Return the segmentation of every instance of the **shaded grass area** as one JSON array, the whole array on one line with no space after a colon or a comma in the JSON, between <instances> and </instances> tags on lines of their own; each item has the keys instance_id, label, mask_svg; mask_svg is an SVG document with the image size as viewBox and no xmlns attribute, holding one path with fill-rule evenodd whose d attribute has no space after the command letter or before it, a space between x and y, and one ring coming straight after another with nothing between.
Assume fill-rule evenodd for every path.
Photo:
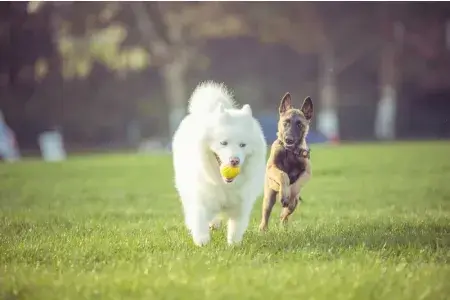
<instances>
[{"instance_id":1,"label":"shaded grass area","mask_svg":"<svg viewBox=\"0 0 450 300\"><path fill-rule=\"evenodd\" d=\"M171 159L166 155L102 155L75 157L61 164L47 164L31 160L13 165L0 165L0 299L231 299L278 299L289 296L310 299L447 299L450 294L450 143L428 143L417 143L352 145L336 147L312 146L313 179L304 191L304 202L294 214L287 232L281 229L277 221L279 206L273 211L269 232L261 235L257 230L260 213L261 199L256 204L249 229L241 247L230 248L226 245L224 228L214 232L212 243L203 248L196 248L184 228L180 205L173 187Z\"/></svg>"}]
</instances>

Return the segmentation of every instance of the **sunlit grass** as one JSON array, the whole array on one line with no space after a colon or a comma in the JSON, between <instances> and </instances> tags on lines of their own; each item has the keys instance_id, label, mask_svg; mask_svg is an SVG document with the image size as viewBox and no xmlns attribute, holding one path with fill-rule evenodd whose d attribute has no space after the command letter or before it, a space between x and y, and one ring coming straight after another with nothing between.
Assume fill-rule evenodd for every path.
<instances>
[{"instance_id":1,"label":"sunlit grass","mask_svg":"<svg viewBox=\"0 0 450 300\"><path fill-rule=\"evenodd\" d=\"M314 177L304 192L304 203L294 215L287 233L278 226L279 205L272 215L269 232L264 235L258 233L261 200L255 207L251 224L241 247L231 249L226 245L224 229L213 232L213 243L203 248L194 247L184 227L179 203L173 186L171 156L115 155L74 157L62 164L45 164L34 160L12 165L0 164L0 299L283 299L290 296L299 299L449 299L450 285L450 143L404 143L388 145L357 145L337 147L312 146Z\"/></svg>"}]
</instances>

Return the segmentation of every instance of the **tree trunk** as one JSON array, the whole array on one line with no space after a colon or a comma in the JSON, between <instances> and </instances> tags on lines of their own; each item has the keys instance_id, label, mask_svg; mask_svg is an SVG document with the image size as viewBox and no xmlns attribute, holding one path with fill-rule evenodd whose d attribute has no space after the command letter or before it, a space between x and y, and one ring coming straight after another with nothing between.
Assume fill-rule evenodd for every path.
<instances>
[{"instance_id":1,"label":"tree trunk","mask_svg":"<svg viewBox=\"0 0 450 300\"><path fill-rule=\"evenodd\" d=\"M337 109L337 93L335 67L335 55L332 46L329 44L325 44L321 55L320 76L319 80L320 88L320 110L317 116L317 125L319 132L323 134L329 141L334 142L339 141L339 129Z\"/></svg>"},{"instance_id":2,"label":"tree trunk","mask_svg":"<svg viewBox=\"0 0 450 300\"><path fill-rule=\"evenodd\" d=\"M187 66L181 61L176 59L172 62L161 67L161 74L164 84L166 98L168 105L168 125L169 127L166 133L168 133L170 138L171 138L185 115L186 116L188 99L186 80Z\"/></svg>"},{"instance_id":3,"label":"tree trunk","mask_svg":"<svg viewBox=\"0 0 450 300\"><path fill-rule=\"evenodd\" d=\"M377 108L375 120L375 137L381 140L393 140L395 137L395 126L396 124L395 119L396 111L397 93L394 81L395 63L395 50L392 42L386 42L383 48L381 55L380 78L381 86L380 99L377 104Z\"/></svg>"},{"instance_id":4,"label":"tree trunk","mask_svg":"<svg viewBox=\"0 0 450 300\"><path fill-rule=\"evenodd\" d=\"M377 109L375 119L375 135L377 139L384 140L391 140L395 139L396 133L396 120L398 75L397 72L397 50L402 42L403 36L403 26L399 23L393 24L387 17L387 15L382 15L383 25L387 24L385 29L381 55L380 71L379 75L380 81L380 99L377 105ZM386 14L386 10L381 12Z\"/></svg>"},{"instance_id":5,"label":"tree trunk","mask_svg":"<svg viewBox=\"0 0 450 300\"><path fill-rule=\"evenodd\" d=\"M450 50L450 19L448 19L445 24L445 37L446 49L449 50Z\"/></svg>"},{"instance_id":6,"label":"tree trunk","mask_svg":"<svg viewBox=\"0 0 450 300\"><path fill-rule=\"evenodd\" d=\"M38 104L38 115L36 117L41 120L45 120L41 131L52 130L59 128L64 125L64 99L63 94L64 84L64 80L62 76L62 59L58 51L60 35L61 22L62 20L56 6L51 6L47 21L47 27L48 33L51 37L51 57L47 60L48 66L48 73L41 83L39 89L32 97L34 97L33 101Z\"/></svg>"}]
</instances>

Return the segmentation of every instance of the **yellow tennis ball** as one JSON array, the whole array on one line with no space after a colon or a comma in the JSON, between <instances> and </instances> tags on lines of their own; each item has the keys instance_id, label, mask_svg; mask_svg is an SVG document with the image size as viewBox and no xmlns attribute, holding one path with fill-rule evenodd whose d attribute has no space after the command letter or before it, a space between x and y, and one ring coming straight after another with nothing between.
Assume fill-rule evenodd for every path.
<instances>
[{"instance_id":1,"label":"yellow tennis ball","mask_svg":"<svg viewBox=\"0 0 450 300\"><path fill-rule=\"evenodd\" d=\"M240 171L240 167L234 167L230 165L224 165L220 170L222 176L228 179L232 179L239 175Z\"/></svg>"}]
</instances>

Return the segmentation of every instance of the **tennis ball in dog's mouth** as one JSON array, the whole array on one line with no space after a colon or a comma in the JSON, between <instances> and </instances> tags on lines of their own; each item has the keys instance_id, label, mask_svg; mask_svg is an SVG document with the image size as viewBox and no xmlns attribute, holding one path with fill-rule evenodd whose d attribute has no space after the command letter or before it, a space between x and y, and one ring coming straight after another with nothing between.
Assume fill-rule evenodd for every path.
<instances>
[{"instance_id":1,"label":"tennis ball in dog's mouth","mask_svg":"<svg viewBox=\"0 0 450 300\"><path fill-rule=\"evenodd\" d=\"M235 167L230 165L226 165L222 167L221 166L220 172L223 177L227 179L234 179L240 172L240 167Z\"/></svg>"}]
</instances>

